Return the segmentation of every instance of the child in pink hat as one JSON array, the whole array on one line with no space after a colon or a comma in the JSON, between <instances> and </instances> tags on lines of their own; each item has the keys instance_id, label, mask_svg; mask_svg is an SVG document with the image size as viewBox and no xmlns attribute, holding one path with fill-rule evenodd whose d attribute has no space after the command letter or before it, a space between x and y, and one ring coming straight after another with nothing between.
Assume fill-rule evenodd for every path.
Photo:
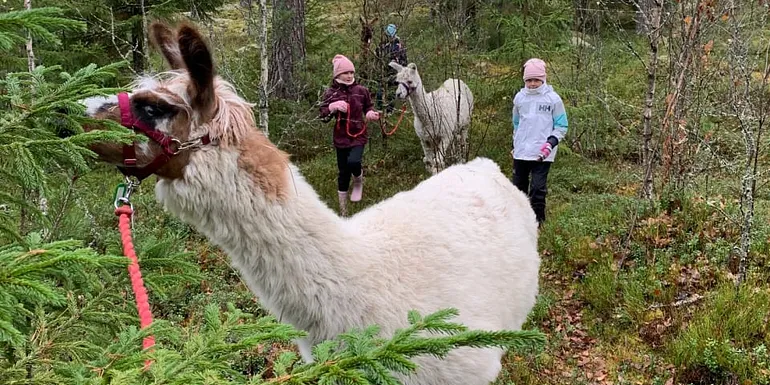
<instances>
[{"instance_id":1,"label":"child in pink hat","mask_svg":"<svg viewBox=\"0 0 770 385\"><path fill-rule=\"evenodd\" d=\"M546 62L537 58L531 58L524 64L523 75L525 86L514 96L512 113L513 127L513 150L514 166L513 183L522 191L528 195L539 225L545 221L547 186L547 178L551 165L555 159L559 142L564 138L568 129L568 121L564 105L560 97L546 81Z\"/></svg>"},{"instance_id":2,"label":"child in pink hat","mask_svg":"<svg viewBox=\"0 0 770 385\"><path fill-rule=\"evenodd\" d=\"M334 118L333 143L336 150L338 171L338 194L340 215L347 216L347 201L356 202L362 200L363 182L362 154L368 141L366 121L380 120L379 113L373 109L370 93L367 88L357 83L355 79L355 67L349 59L342 55L336 55L332 61L332 83L322 97L320 107L320 116L323 121L327 122ZM353 181L352 190L349 194L351 177Z\"/></svg>"}]
</instances>

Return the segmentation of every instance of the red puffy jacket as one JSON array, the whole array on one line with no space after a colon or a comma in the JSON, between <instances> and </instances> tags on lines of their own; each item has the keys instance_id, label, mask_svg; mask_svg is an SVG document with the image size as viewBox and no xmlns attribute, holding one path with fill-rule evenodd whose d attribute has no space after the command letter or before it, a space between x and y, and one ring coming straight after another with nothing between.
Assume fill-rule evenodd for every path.
<instances>
[{"instance_id":1,"label":"red puffy jacket","mask_svg":"<svg viewBox=\"0 0 770 385\"><path fill-rule=\"evenodd\" d=\"M321 100L320 109L320 118L324 121L329 121L333 116L335 119L335 124L333 134L333 143L336 148L348 148L360 145L365 145L368 141L368 133L365 127L365 114L373 108L369 90L365 87L357 83L346 85L333 81L333 85L326 90ZM348 111L344 113L337 111L331 113L329 109L329 104L342 100L348 103Z\"/></svg>"}]
</instances>

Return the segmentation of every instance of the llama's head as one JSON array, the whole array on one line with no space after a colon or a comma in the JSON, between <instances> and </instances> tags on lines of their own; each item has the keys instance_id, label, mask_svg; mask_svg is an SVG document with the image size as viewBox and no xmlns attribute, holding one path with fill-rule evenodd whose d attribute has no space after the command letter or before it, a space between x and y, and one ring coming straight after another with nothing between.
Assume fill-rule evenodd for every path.
<instances>
[{"instance_id":1,"label":"llama's head","mask_svg":"<svg viewBox=\"0 0 770 385\"><path fill-rule=\"evenodd\" d=\"M360 16L361 30L361 37L360 39L364 47L368 47L373 39L373 24L379 19L376 17L371 20L367 21L366 17L362 15Z\"/></svg>"},{"instance_id":2,"label":"llama's head","mask_svg":"<svg viewBox=\"0 0 770 385\"><path fill-rule=\"evenodd\" d=\"M374 20L370 22L365 19L363 15L358 18L361 23L361 42L363 45L368 47L371 42L374 35L374 31L372 28L372 24Z\"/></svg>"},{"instance_id":3,"label":"llama's head","mask_svg":"<svg viewBox=\"0 0 770 385\"><path fill-rule=\"evenodd\" d=\"M397 97L402 99L406 98L416 90L422 86L421 78L414 63L410 63L406 66L403 66L394 61L390 61L389 66L397 71L396 80L398 83L398 87L395 93Z\"/></svg>"},{"instance_id":4,"label":"llama's head","mask_svg":"<svg viewBox=\"0 0 770 385\"><path fill-rule=\"evenodd\" d=\"M153 173L166 178L178 178L189 161L191 152L200 147L216 145L226 147L237 143L247 132L255 128L251 105L238 97L231 85L216 76L211 54L203 38L194 27L184 24L174 31L164 24L153 23L149 32L154 46L161 51L171 70L154 76L143 76L136 80L130 92L106 98L100 97L83 100L87 108L86 113L93 118L114 120L150 138L147 142L128 146L105 143L96 144L92 148L102 160L119 166L124 173L141 179ZM103 129L98 125L89 125L86 130Z\"/></svg>"}]
</instances>

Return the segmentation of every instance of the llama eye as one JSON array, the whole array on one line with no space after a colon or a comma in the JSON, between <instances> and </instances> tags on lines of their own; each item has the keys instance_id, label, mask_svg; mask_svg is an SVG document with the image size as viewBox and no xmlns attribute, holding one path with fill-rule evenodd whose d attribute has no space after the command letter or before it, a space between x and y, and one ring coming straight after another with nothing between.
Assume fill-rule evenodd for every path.
<instances>
[{"instance_id":1,"label":"llama eye","mask_svg":"<svg viewBox=\"0 0 770 385\"><path fill-rule=\"evenodd\" d=\"M173 117L177 111L176 108L168 104L162 102L154 101L136 100L134 103L134 111L140 118L146 121L151 121Z\"/></svg>"},{"instance_id":2,"label":"llama eye","mask_svg":"<svg viewBox=\"0 0 770 385\"><path fill-rule=\"evenodd\" d=\"M163 114L162 110L154 106L150 105L145 105L143 108L146 115L150 117L157 117Z\"/></svg>"}]
</instances>

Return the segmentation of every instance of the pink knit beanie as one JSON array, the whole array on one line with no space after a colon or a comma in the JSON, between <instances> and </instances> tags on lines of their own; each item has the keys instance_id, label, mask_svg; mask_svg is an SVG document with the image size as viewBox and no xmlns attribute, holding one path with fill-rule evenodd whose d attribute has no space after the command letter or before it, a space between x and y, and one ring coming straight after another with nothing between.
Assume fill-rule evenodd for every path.
<instances>
[{"instance_id":1,"label":"pink knit beanie","mask_svg":"<svg viewBox=\"0 0 770 385\"><path fill-rule=\"evenodd\" d=\"M532 58L527 61L524 65L523 78L526 82L527 79L538 79L546 83L546 64L543 60L536 58Z\"/></svg>"},{"instance_id":2,"label":"pink knit beanie","mask_svg":"<svg viewBox=\"0 0 770 385\"><path fill-rule=\"evenodd\" d=\"M333 65L333 78L335 78L339 75L343 73L351 71L355 72L355 68L352 62L346 57L338 54L334 57L332 61Z\"/></svg>"}]
</instances>

